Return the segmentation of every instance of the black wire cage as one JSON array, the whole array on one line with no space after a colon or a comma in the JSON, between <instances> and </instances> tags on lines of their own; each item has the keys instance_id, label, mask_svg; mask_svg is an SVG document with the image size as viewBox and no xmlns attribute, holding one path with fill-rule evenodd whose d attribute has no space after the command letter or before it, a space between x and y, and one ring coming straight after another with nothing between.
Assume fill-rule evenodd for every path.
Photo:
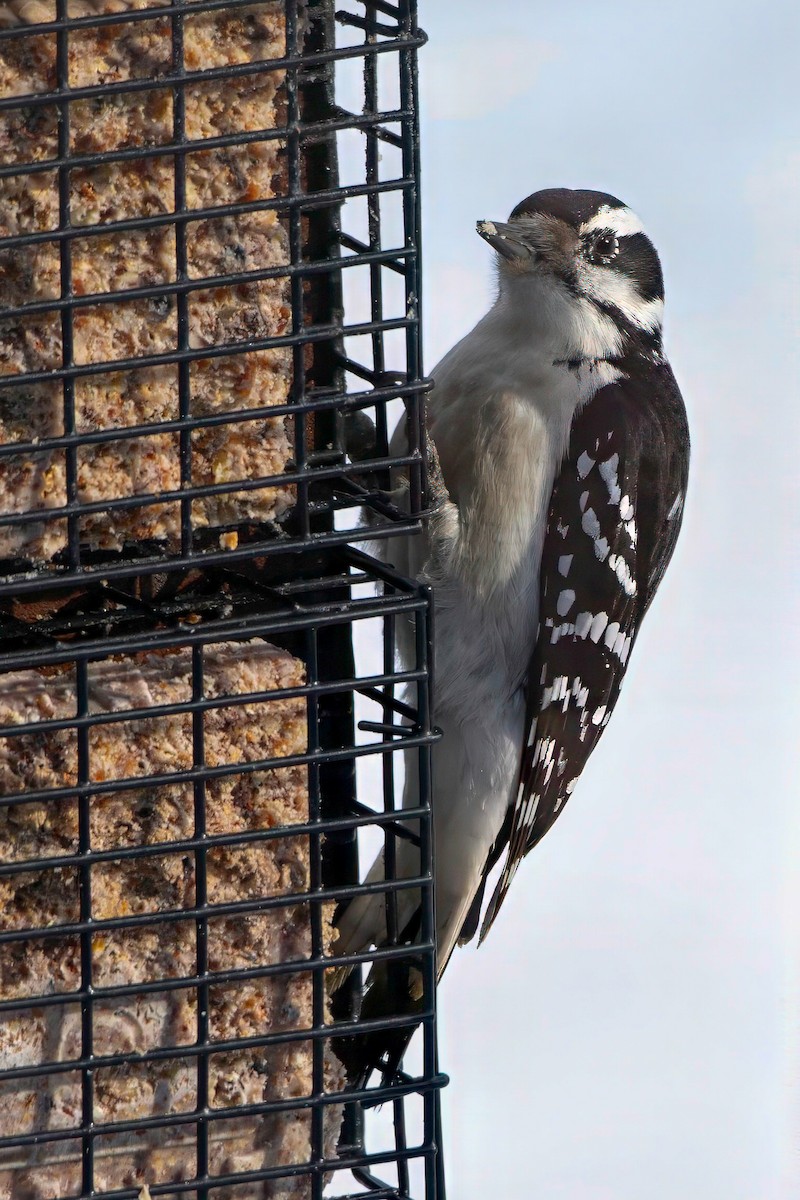
<instances>
[{"instance_id":1,"label":"black wire cage","mask_svg":"<svg viewBox=\"0 0 800 1200\"><path fill-rule=\"evenodd\" d=\"M299 0L167 2L135 0L13 0L0 7L0 1059L0 1200L310 1197L361 1195L444 1200L439 1148L430 808L430 605L428 592L355 544L417 532L424 514L423 399L419 328L419 240L416 52L422 41L413 0ZM338 1039L421 1025L418 1069L395 1068L353 1086L335 1053ZM420 1011L364 1020L358 1013L359 980L375 962L410 960L422 981ZM388 943L356 955L336 954L335 909L365 891L384 895ZM395 898L412 887L422 896L422 925L412 948L396 936ZM419 874L393 878L396 839L419 845ZM353 965L346 1008L329 1004L331 971ZM383 848L387 879L365 879L370 852ZM414 808L400 807L402 774L419 781ZM405 413L403 453L389 446L389 427ZM399 633L412 652L398 664Z\"/></svg>"}]
</instances>

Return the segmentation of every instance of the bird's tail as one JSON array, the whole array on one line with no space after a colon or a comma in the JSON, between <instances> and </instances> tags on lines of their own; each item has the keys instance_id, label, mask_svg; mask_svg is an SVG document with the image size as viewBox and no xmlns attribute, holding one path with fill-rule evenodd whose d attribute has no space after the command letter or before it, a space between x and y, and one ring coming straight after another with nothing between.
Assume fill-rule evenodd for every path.
<instances>
[{"instance_id":1,"label":"bird's tail","mask_svg":"<svg viewBox=\"0 0 800 1200\"><path fill-rule=\"evenodd\" d=\"M355 965L347 963L332 969L327 979L334 1017L352 1019L357 1016L366 1029L353 1036L334 1038L333 1048L346 1067L351 1085L363 1085L373 1070L380 1069L385 1077L395 1073L425 1004L424 973L430 970L418 949L422 920L422 892L415 886L388 889L364 892L351 899L335 916L338 937L332 948L335 955L375 954L359 1004L358 989L345 987ZM389 880L411 879L420 875L420 855L417 820L404 821L405 836L392 835ZM364 884L379 885L387 882L386 849L373 862ZM381 951L392 946L405 947L407 951L384 958ZM397 1018L413 1018L397 1026ZM414 802L407 784L407 802Z\"/></svg>"},{"instance_id":2,"label":"bird's tail","mask_svg":"<svg viewBox=\"0 0 800 1200\"><path fill-rule=\"evenodd\" d=\"M383 891L366 891L354 897L336 915L337 939L332 949L337 956L362 953L374 947L385 945L390 936L390 928L397 932L410 926L421 902L419 890L413 888L391 890L391 898ZM420 869L419 850L415 840L395 838L394 869L391 873L394 879L410 878L418 874ZM377 885L386 881L385 854L383 850L375 859L364 881L365 885ZM353 970L352 964L345 964L333 970L330 975L330 991L337 991ZM391 908L387 916L387 901Z\"/></svg>"},{"instance_id":3,"label":"bird's tail","mask_svg":"<svg viewBox=\"0 0 800 1200\"><path fill-rule=\"evenodd\" d=\"M413 915L411 925L402 931L399 941L408 946L408 955L377 960L371 968L360 1006L359 1019L364 1028L356 1034L334 1038L332 1042L334 1051L346 1067L350 1086L357 1088L364 1087L373 1071L379 1070L385 1082L395 1075L427 1003L431 1001L432 980L426 989L425 983L426 965L421 954L415 954L413 947L419 936L420 912L418 908ZM337 994L332 999L332 1007L336 1013Z\"/></svg>"},{"instance_id":4,"label":"bird's tail","mask_svg":"<svg viewBox=\"0 0 800 1200\"><path fill-rule=\"evenodd\" d=\"M504 712L505 726L497 720L445 724L446 735L434 748L434 772L437 781L433 809L436 856L436 977L441 978L456 944L469 940L478 929L486 872L493 866L507 837L505 821L517 768L523 708L518 711ZM422 892L414 885L384 892L377 889L386 876L384 854L374 861L365 882L376 885L376 891L360 893L335 917L339 937L332 948L337 956L355 955L397 944L408 950L391 961L376 958L368 977L360 1013L362 1020L418 1015L422 1010L422 955L416 948L420 940ZM350 1074L379 1066L396 1066L413 1029L414 1023L356 1035L343 1048ZM416 840L395 835L390 878L410 880L420 875L420 853ZM353 966L346 964L333 970L328 980L333 998L343 988ZM408 771L403 807L413 807L417 802L414 787L415 772Z\"/></svg>"}]
</instances>

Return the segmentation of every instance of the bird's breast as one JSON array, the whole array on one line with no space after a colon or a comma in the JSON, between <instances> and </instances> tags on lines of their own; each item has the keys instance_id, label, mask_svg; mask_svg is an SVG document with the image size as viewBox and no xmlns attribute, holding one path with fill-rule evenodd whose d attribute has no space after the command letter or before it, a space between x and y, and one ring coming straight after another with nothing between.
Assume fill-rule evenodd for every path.
<instances>
[{"instance_id":1,"label":"bird's breast","mask_svg":"<svg viewBox=\"0 0 800 1200\"><path fill-rule=\"evenodd\" d=\"M435 547L432 557L444 568L436 572L434 593L437 615L436 652L439 687L450 692L444 699L458 709L466 695L472 712L479 713L482 702L502 699L521 685L538 632L539 572L553 484L566 452L575 411L618 371L604 359L601 343L592 351L599 359L578 365L572 345L572 308L550 288L519 303L501 293L495 305L470 333L449 352L433 372L435 386L430 397L429 422L450 496L459 513L450 545Z\"/></svg>"},{"instance_id":2,"label":"bird's breast","mask_svg":"<svg viewBox=\"0 0 800 1200\"><path fill-rule=\"evenodd\" d=\"M436 590L438 622L437 640L447 641L454 660L469 645L473 685L483 676L490 687L512 690L520 685L537 635L540 560L554 478L568 441L570 422L579 398L575 382L566 371L542 368L540 377L525 387L507 386L490 393L460 387L458 402L451 404L444 388L433 411L432 432L439 451L446 483L461 516L458 542L449 558L450 574Z\"/></svg>"}]
</instances>

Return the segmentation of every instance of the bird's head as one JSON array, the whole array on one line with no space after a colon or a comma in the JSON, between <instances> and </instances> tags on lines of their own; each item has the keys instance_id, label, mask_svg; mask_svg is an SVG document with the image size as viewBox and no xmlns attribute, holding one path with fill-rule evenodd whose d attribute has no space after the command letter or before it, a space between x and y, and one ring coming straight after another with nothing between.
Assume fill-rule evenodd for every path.
<instances>
[{"instance_id":1,"label":"bird's head","mask_svg":"<svg viewBox=\"0 0 800 1200\"><path fill-rule=\"evenodd\" d=\"M618 331L620 343L632 338L657 346L660 342L663 308L663 280L659 257L636 215L613 195L589 190L547 189L532 194L516 206L507 222L478 221L477 232L497 251L501 294L506 294L515 305L536 304L561 312L570 308L580 327L586 327L588 343L589 327Z\"/></svg>"}]
</instances>

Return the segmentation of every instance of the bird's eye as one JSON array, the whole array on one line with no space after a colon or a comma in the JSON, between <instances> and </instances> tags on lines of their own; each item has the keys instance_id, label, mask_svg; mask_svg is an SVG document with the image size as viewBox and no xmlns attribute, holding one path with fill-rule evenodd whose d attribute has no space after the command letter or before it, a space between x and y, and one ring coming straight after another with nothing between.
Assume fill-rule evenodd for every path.
<instances>
[{"instance_id":1,"label":"bird's eye","mask_svg":"<svg viewBox=\"0 0 800 1200\"><path fill-rule=\"evenodd\" d=\"M589 251L589 258L596 263L610 263L617 254L619 249L617 237L610 229L599 233L590 244Z\"/></svg>"}]
</instances>

